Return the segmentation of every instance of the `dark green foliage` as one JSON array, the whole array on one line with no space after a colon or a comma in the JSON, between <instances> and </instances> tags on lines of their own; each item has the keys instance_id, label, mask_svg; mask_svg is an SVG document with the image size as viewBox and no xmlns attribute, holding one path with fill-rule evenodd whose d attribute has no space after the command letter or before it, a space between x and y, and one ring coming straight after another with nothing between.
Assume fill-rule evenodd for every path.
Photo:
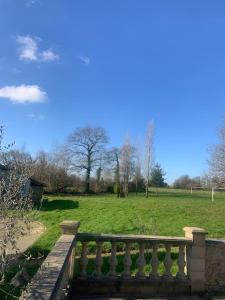
<instances>
[{"instance_id":1,"label":"dark green foliage","mask_svg":"<svg viewBox=\"0 0 225 300\"><path fill-rule=\"evenodd\" d=\"M152 170L151 174L150 185L153 187L164 187L166 185L164 176L166 175L166 174L158 163L156 163Z\"/></svg>"}]
</instances>

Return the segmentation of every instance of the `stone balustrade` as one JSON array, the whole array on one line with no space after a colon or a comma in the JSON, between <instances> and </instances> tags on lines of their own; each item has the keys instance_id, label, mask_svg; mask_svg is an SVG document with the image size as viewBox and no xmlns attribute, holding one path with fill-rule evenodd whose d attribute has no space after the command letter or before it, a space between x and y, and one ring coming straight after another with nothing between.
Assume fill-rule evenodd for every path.
<instances>
[{"instance_id":1,"label":"stone balustrade","mask_svg":"<svg viewBox=\"0 0 225 300\"><path fill-rule=\"evenodd\" d=\"M192 239L173 237L129 235L114 235L100 234L78 233L77 240L81 242L82 246L81 254L79 259L80 269L78 276L84 278L88 276L87 272L88 258L88 246L90 242L96 242L95 268L92 274L88 274L93 278L103 276L102 272L103 260L102 255L104 255L102 251L104 243L110 243L111 252L108 260L109 268L108 274L104 274L104 277L114 278L121 277L127 279L132 277L139 278L148 278L153 280L160 279L165 279L188 280L185 267L187 265L185 253L187 246L191 246L193 243ZM116 269L118 264L117 253L117 244L121 249L121 243L124 244L123 272L118 273ZM131 256L132 252L138 253L138 257L136 261L136 273L132 275L131 271L132 261ZM161 262L159 258L158 251L165 251L165 255L163 261L163 266L164 272L160 275L159 268ZM173 264L177 264L177 273L172 275L171 269ZM171 248L177 255L177 260L172 259L171 254ZM148 274L145 272L145 268L149 265L150 272ZM146 261L146 255L151 257L149 262Z\"/></svg>"},{"instance_id":2,"label":"stone balustrade","mask_svg":"<svg viewBox=\"0 0 225 300\"><path fill-rule=\"evenodd\" d=\"M185 233L185 237L171 237L136 235L119 235L84 233L78 233L79 222L65 221L60 224L62 234L43 264L41 268L34 277L25 295L22 299L53 300L66 299L70 293L69 299L76 299L77 295L90 293L94 295L115 296L128 296L147 297L151 295L161 296L170 295L188 295L205 291L206 283L208 288L213 284L215 289L217 277L223 278L224 271L222 258L215 255L218 248L221 253L225 253L225 244L221 242L205 242L206 232L202 229L188 226L183 229ZM78 241L81 245L80 255L75 257L76 245ZM220 264L215 273L211 267L217 266L220 258ZM90 273L89 262L94 259L94 263ZM78 272L73 269L77 262L79 265ZM106 242L109 253L104 252ZM92 250L89 254L89 245ZM212 274L212 280L208 274ZM212 259L213 264L209 263Z\"/></svg>"}]
</instances>

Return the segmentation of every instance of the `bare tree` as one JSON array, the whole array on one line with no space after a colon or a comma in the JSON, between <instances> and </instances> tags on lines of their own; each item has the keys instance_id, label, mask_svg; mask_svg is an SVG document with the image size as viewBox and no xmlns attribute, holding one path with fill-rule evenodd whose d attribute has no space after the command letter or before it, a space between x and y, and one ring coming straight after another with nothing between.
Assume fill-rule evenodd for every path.
<instances>
[{"instance_id":1,"label":"bare tree","mask_svg":"<svg viewBox=\"0 0 225 300\"><path fill-rule=\"evenodd\" d=\"M107 153L107 161L109 164L113 172L114 188L114 193L116 193L118 198L120 197L120 190L121 192L120 183L120 165L121 153L121 149L114 147Z\"/></svg>"},{"instance_id":2,"label":"bare tree","mask_svg":"<svg viewBox=\"0 0 225 300\"><path fill-rule=\"evenodd\" d=\"M135 148L135 168L134 172L135 188L136 196L140 188L140 184L141 184L143 178L142 176L141 159L141 152L139 147L137 145Z\"/></svg>"},{"instance_id":3,"label":"bare tree","mask_svg":"<svg viewBox=\"0 0 225 300\"><path fill-rule=\"evenodd\" d=\"M214 184L217 184L217 186L225 186L225 120L224 123L222 127L219 132L220 143L211 148L210 153L211 156L209 161L210 175Z\"/></svg>"},{"instance_id":4,"label":"bare tree","mask_svg":"<svg viewBox=\"0 0 225 300\"><path fill-rule=\"evenodd\" d=\"M34 174L36 178L42 182L44 182L48 187L50 184L49 170L50 168L50 157L48 153L43 150L42 150L38 152L35 158Z\"/></svg>"},{"instance_id":5,"label":"bare tree","mask_svg":"<svg viewBox=\"0 0 225 300\"><path fill-rule=\"evenodd\" d=\"M100 192L101 190L102 175L103 167L103 158L101 157L99 161L99 165L96 169L95 187L95 192Z\"/></svg>"},{"instance_id":6,"label":"bare tree","mask_svg":"<svg viewBox=\"0 0 225 300\"><path fill-rule=\"evenodd\" d=\"M192 187L200 187L202 186L202 182L200 177L199 176L191 178L189 175L182 175L174 181L173 186L175 188L188 189Z\"/></svg>"},{"instance_id":7,"label":"bare tree","mask_svg":"<svg viewBox=\"0 0 225 300\"><path fill-rule=\"evenodd\" d=\"M10 149L10 147L9 146L8 151L3 151L1 152L0 161L1 164L6 165L9 167L10 167L10 165L15 163L16 162L23 162L29 165L31 165L33 164L33 160L30 154L30 153L24 151L26 150L22 149Z\"/></svg>"},{"instance_id":8,"label":"bare tree","mask_svg":"<svg viewBox=\"0 0 225 300\"><path fill-rule=\"evenodd\" d=\"M60 148L56 148L54 152L48 153L42 150L37 153L34 165L34 174L35 178L46 184L45 190L48 192L65 192L68 187L72 187L75 177L68 173L68 163L66 160L64 150Z\"/></svg>"},{"instance_id":9,"label":"bare tree","mask_svg":"<svg viewBox=\"0 0 225 300\"><path fill-rule=\"evenodd\" d=\"M12 257L8 255L9 251L15 252L17 249L17 240L24 230L29 220L29 216L28 212L32 207L32 203L31 196L26 194L24 190L29 179L32 174L32 165L27 162L27 157L12 151L10 151L11 145L3 145L4 127L0 125L0 162L7 162L7 165L1 165L0 176L0 281L4 281L4 275L7 267Z\"/></svg>"},{"instance_id":10,"label":"bare tree","mask_svg":"<svg viewBox=\"0 0 225 300\"><path fill-rule=\"evenodd\" d=\"M144 163L144 167L146 186L146 198L148 198L149 194L149 185L151 173L152 165L153 167L154 151L154 143L153 145L154 139L154 124L151 120L147 126L145 137L145 144Z\"/></svg>"},{"instance_id":11,"label":"bare tree","mask_svg":"<svg viewBox=\"0 0 225 300\"><path fill-rule=\"evenodd\" d=\"M67 152L70 158L70 169L73 171L78 171L85 174L85 192L88 193L90 192L90 180L91 172L98 167L102 157L102 153L103 153L105 149L105 145L109 140L106 132L104 128L98 127L86 127L82 128L78 128L69 136L66 147L67 148Z\"/></svg>"},{"instance_id":12,"label":"bare tree","mask_svg":"<svg viewBox=\"0 0 225 300\"><path fill-rule=\"evenodd\" d=\"M127 138L124 143L121 149L121 152L120 175L122 190L122 195L126 197L128 196L129 188L129 182L131 178L134 174L135 165L134 160L135 150L134 146L130 144L129 138Z\"/></svg>"}]
</instances>

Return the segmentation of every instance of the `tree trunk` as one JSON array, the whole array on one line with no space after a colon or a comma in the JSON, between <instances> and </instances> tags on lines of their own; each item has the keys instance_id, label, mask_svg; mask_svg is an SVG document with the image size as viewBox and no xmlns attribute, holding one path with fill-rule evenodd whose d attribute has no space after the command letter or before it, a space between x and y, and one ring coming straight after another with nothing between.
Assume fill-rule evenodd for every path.
<instances>
[{"instance_id":1,"label":"tree trunk","mask_svg":"<svg viewBox=\"0 0 225 300\"><path fill-rule=\"evenodd\" d=\"M85 186L85 193L89 194L90 192L90 169L87 169L86 177Z\"/></svg>"},{"instance_id":2,"label":"tree trunk","mask_svg":"<svg viewBox=\"0 0 225 300\"><path fill-rule=\"evenodd\" d=\"M136 196L138 193L138 180L136 178Z\"/></svg>"},{"instance_id":3,"label":"tree trunk","mask_svg":"<svg viewBox=\"0 0 225 300\"><path fill-rule=\"evenodd\" d=\"M146 185L146 194L145 192L146 198L148 198L149 194L148 186L148 182Z\"/></svg>"},{"instance_id":4,"label":"tree trunk","mask_svg":"<svg viewBox=\"0 0 225 300\"><path fill-rule=\"evenodd\" d=\"M88 159L87 163L88 167L87 166L86 174L85 191L88 195L90 192L90 181L91 165L91 154L89 149L88 152Z\"/></svg>"},{"instance_id":5,"label":"tree trunk","mask_svg":"<svg viewBox=\"0 0 225 300\"><path fill-rule=\"evenodd\" d=\"M117 193L117 198L120 198L121 191L120 180L120 170L119 159L117 156L116 167L116 177Z\"/></svg>"}]
</instances>

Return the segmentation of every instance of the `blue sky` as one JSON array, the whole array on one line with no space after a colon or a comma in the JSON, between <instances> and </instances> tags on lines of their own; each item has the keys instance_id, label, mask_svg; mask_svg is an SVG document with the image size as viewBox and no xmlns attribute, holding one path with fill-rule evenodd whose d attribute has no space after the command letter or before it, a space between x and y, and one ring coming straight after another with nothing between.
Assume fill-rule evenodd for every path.
<instances>
[{"instance_id":1,"label":"blue sky","mask_svg":"<svg viewBox=\"0 0 225 300\"><path fill-rule=\"evenodd\" d=\"M25 145L27 150L33 153L41 149L50 150L55 143L62 143L68 135L77 127L88 125L105 127L111 138L110 144L119 146L127 134L131 135L134 141L143 137L148 120L154 119L155 125L155 156L166 172L169 183L181 174L200 175L207 169L207 148L217 141L217 131L223 122L225 103L225 0L189 0L134 0L63 0L0 0L0 119L6 126L8 140L15 140L18 147Z\"/></svg>"}]
</instances>

